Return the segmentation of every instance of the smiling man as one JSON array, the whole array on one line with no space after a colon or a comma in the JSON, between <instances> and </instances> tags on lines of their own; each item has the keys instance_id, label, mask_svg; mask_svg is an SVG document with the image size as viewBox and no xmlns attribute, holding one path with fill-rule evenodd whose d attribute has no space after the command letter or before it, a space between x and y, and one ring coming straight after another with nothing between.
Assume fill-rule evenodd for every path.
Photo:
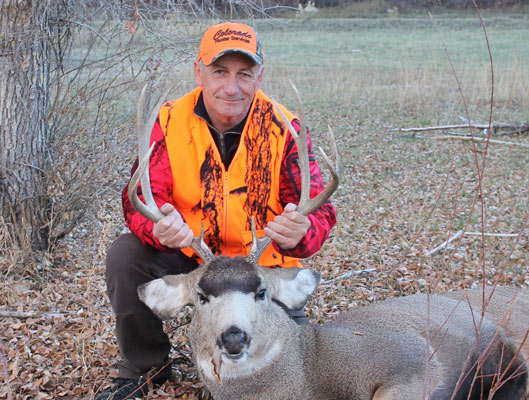
<instances>
[{"instance_id":1,"label":"smiling man","mask_svg":"<svg viewBox=\"0 0 529 400\"><path fill-rule=\"evenodd\" d=\"M131 233L120 236L108 251L106 275L108 293L116 318L116 335L123 360L119 364L119 377L111 388L99 396L99 400L141 397L149 390L145 382L160 385L171 377L171 365L168 358L170 345L161 322L137 297L137 286L169 274L188 273L197 267L199 261L190 246L193 236L198 236L203 225L205 241L215 255L239 256L248 254L252 243L251 220L255 218L258 236L267 235L274 241L259 258L259 264L270 267L301 266L299 259L308 257L320 249L335 221L335 211L331 203L326 203L307 217L298 212L295 205L299 200L300 174L295 143L269 97L260 90L264 69L261 43L252 27L238 23L223 23L211 27L204 33L194 66L197 88L179 99L162 105L151 134L151 143L156 142L149 164L152 191L156 202L165 216L155 224L139 214L128 201L128 185L122 193L124 216ZM314 159L309 139L311 183L311 197L316 196L324 187L319 167ZM303 310L284 310L298 323L308 323ZM285 108L280 106L295 128L300 129L297 117Z\"/></svg>"}]
</instances>

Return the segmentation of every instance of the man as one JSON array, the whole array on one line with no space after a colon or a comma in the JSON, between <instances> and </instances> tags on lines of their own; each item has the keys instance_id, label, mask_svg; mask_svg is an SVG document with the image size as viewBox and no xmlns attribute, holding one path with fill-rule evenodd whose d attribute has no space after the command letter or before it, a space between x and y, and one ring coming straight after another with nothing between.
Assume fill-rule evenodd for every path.
<instances>
[{"instance_id":1,"label":"man","mask_svg":"<svg viewBox=\"0 0 529 400\"><path fill-rule=\"evenodd\" d=\"M123 360L119 365L119 377L113 387L97 399L120 399L143 395L147 390L146 381L158 386L170 378L171 368L168 359L170 344L159 319L138 299L136 291L139 285L165 275L187 273L199 265L190 245L193 235L198 236L202 225L205 231L204 239L214 254L247 255L252 242L251 217L255 217L258 233L267 235L275 242L260 256L259 265L285 267L300 266L299 258L306 258L320 249L335 221L335 210L329 202L307 217L296 211L299 194L300 173L297 164L297 148L287 128L269 98L260 90L263 74L263 55L261 45L253 29L244 24L223 23L210 27L204 34L194 66L197 88L179 99L162 105L151 135L151 142L156 142L149 164L152 191L157 204L165 217L155 224L142 216L129 204L127 188L123 191L124 216L132 233L123 235L114 242L108 253L106 278L109 296L116 316L116 334ZM312 198L324 188L319 168L312 155L309 141ZM299 324L308 320L302 310L285 310ZM280 106L298 130L299 122L293 114Z\"/></svg>"}]
</instances>

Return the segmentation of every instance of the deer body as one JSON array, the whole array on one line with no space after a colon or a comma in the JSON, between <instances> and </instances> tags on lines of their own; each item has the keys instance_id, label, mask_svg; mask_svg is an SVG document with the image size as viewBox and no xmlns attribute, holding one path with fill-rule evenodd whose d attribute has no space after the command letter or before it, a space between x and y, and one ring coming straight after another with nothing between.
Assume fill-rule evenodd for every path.
<instances>
[{"instance_id":1,"label":"deer body","mask_svg":"<svg viewBox=\"0 0 529 400\"><path fill-rule=\"evenodd\" d=\"M300 308L319 283L319 275L311 271L294 269L266 269L237 258L217 257L208 264L187 275L170 276L147 283L139 289L140 298L160 316L173 317L184 304L195 304L196 310L189 332L196 365L201 378L216 400L231 399L259 400L296 399L338 400L343 399L450 399L457 387L456 399L487 397L495 375L513 376L494 394L496 399L523 399L527 389L527 344L518 351L529 325L529 294L523 291L518 302L509 315L510 303L517 293L511 288L497 288L485 319L481 323L478 336L475 331L480 323L481 296L469 295L473 311L467 301L436 295L429 296L421 294L389 300L345 312L333 320L321 325L297 326L276 302L291 308ZM488 378L474 380L476 373L475 364L481 356L483 365L481 373ZM511 332L512 325L518 327L516 332Z\"/></svg>"}]
</instances>

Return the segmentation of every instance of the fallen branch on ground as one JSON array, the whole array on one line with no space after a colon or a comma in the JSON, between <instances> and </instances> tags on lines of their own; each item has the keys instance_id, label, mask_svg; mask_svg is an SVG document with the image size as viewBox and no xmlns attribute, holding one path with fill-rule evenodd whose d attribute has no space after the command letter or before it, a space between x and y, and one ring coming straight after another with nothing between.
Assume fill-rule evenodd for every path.
<instances>
[{"instance_id":1,"label":"fallen branch on ground","mask_svg":"<svg viewBox=\"0 0 529 400\"><path fill-rule=\"evenodd\" d=\"M449 136L445 136L433 137L429 139L444 140L455 139L467 141L469 141L475 140L473 141L487 142L491 144L503 144L511 146L525 147L529 148L529 144L511 142L495 140L490 139L467 136L447 135ZM420 138L425 138L426 140L426 137L422 137Z\"/></svg>"},{"instance_id":2,"label":"fallen branch on ground","mask_svg":"<svg viewBox=\"0 0 529 400\"><path fill-rule=\"evenodd\" d=\"M365 269L357 271L350 271L339 276L325 281L321 282L321 284L327 284L332 283L337 280L346 279L352 276L353 275L359 275L365 273L375 272L377 268L368 268L370 269Z\"/></svg>"},{"instance_id":3,"label":"fallen branch on ground","mask_svg":"<svg viewBox=\"0 0 529 400\"><path fill-rule=\"evenodd\" d=\"M29 312L24 312L12 311L0 310L0 318L16 318L20 319L33 318L48 318L60 316L63 316L67 314L72 314L75 312L41 312L37 311Z\"/></svg>"},{"instance_id":4,"label":"fallen branch on ground","mask_svg":"<svg viewBox=\"0 0 529 400\"><path fill-rule=\"evenodd\" d=\"M457 239L463 234L463 231L459 231L454 234L454 235L444 242L442 243L438 246L431 250L424 254L427 256L429 256L446 247L448 244Z\"/></svg>"},{"instance_id":5,"label":"fallen branch on ground","mask_svg":"<svg viewBox=\"0 0 529 400\"><path fill-rule=\"evenodd\" d=\"M495 233L491 233L473 232L465 232L464 235L478 236L495 237L517 237L522 233L518 234L513 234Z\"/></svg>"},{"instance_id":6,"label":"fallen branch on ground","mask_svg":"<svg viewBox=\"0 0 529 400\"><path fill-rule=\"evenodd\" d=\"M419 132L434 131L439 130L460 129L469 128L471 127L477 129L488 129L488 125L461 124L456 125L449 125L435 126L415 128L396 128L391 130L391 132L411 133Z\"/></svg>"},{"instance_id":7,"label":"fallen branch on ground","mask_svg":"<svg viewBox=\"0 0 529 400\"><path fill-rule=\"evenodd\" d=\"M412 133L420 132L455 129L467 129L471 128L485 131L484 134L489 128L488 124L465 123L467 124L444 125L415 128L396 128L391 130L391 132ZM490 125L491 135L501 135L522 134L529 133L529 124L520 124L498 123L494 123Z\"/></svg>"},{"instance_id":8,"label":"fallen branch on ground","mask_svg":"<svg viewBox=\"0 0 529 400\"><path fill-rule=\"evenodd\" d=\"M446 247L447 245L461 236L474 236L497 237L518 237L521 233L510 234L502 233L472 232L468 232L458 231L450 238L433 249L425 253L426 256L429 256L433 254Z\"/></svg>"}]
</instances>

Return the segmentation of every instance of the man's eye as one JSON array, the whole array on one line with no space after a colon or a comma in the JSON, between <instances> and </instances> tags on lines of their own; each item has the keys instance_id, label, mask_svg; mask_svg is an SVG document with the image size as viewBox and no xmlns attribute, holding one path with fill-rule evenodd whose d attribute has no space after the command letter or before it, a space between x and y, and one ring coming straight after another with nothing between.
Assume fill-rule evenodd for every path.
<instances>
[{"instance_id":1,"label":"man's eye","mask_svg":"<svg viewBox=\"0 0 529 400\"><path fill-rule=\"evenodd\" d=\"M200 293L198 293L199 300L201 304L205 304L209 302L209 299L207 297Z\"/></svg>"}]
</instances>

